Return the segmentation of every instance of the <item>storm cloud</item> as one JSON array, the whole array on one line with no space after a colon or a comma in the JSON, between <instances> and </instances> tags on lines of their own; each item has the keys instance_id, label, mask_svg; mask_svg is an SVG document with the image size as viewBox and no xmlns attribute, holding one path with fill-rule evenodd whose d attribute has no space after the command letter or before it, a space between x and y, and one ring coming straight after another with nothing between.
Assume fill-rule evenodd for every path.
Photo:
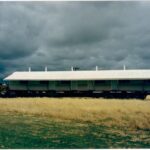
<instances>
[{"instance_id":1,"label":"storm cloud","mask_svg":"<svg viewBox=\"0 0 150 150\"><path fill-rule=\"evenodd\" d=\"M77 66L82 69L87 69L92 70L96 66L102 69L121 69L124 64L126 65L128 69L150 69L150 2L104 2L100 1L98 2L0 2L0 77L3 77L14 71L25 71L30 66L34 70L44 70L44 66L48 66L48 70L69 70L71 66Z\"/></svg>"}]
</instances>

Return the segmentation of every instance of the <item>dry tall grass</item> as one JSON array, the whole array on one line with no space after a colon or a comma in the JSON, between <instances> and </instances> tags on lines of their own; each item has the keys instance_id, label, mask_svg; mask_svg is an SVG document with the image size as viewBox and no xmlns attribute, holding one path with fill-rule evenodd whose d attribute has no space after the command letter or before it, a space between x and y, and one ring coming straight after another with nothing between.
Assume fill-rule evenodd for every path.
<instances>
[{"instance_id":1,"label":"dry tall grass","mask_svg":"<svg viewBox=\"0 0 150 150\"><path fill-rule=\"evenodd\" d=\"M4 113L10 114L19 113L23 114L32 115L46 116L50 118L61 120L67 120L83 122L90 122L100 124L111 125L115 125L128 127L145 128L150 128L150 101L134 100L114 100L116 99L110 100L105 99L81 98L22 98L8 99L4 98L6 99L0 99L0 114L6 114Z\"/></svg>"}]
</instances>

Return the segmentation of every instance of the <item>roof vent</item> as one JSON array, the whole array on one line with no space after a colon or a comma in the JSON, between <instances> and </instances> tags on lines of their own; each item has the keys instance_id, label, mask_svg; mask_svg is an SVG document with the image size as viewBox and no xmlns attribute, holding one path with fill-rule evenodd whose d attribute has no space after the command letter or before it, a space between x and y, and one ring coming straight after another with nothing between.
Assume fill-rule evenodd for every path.
<instances>
[{"instance_id":1,"label":"roof vent","mask_svg":"<svg viewBox=\"0 0 150 150\"><path fill-rule=\"evenodd\" d=\"M28 68L29 72L31 72L31 67Z\"/></svg>"},{"instance_id":2,"label":"roof vent","mask_svg":"<svg viewBox=\"0 0 150 150\"><path fill-rule=\"evenodd\" d=\"M74 69L73 65L71 68L71 71L75 70Z\"/></svg>"},{"instance_id":3,"label":"roof vent","mask_svg":"<svg viewBox=\"0 0 150 150\"><path fill-rule=\"evenodd\" d=\"M124 64L123 69L124 70L126 70L126 66Z\"/></svg>"},{"instance_id":4,"label":"roof vent","mask_svg":"<svg viewBox=\"0 0 150 150\"><path fill-rule=\"evenodd\" d=\"M45 66L45 72L47 72L47 66Z\"/></svg>"},{"instance_id":5,"label":"roof vent","mask_svg":"<svg viewBox=\"0 0 150 150\"><path fill-rule=\"evenodd\" d=\"M73 67L72 65L71 70L72 71L76 71L80 69L79 67Z\"/></svg>"},{"instance_id":6,"label":"roof vent","mask_svg":"<svg viewBox=\"0 0 150 150\"><path fill-rule=\"evenodd\" d=\"M98 71L98 66L96 66L96 71Z\"/></svg>"}]
</instances>

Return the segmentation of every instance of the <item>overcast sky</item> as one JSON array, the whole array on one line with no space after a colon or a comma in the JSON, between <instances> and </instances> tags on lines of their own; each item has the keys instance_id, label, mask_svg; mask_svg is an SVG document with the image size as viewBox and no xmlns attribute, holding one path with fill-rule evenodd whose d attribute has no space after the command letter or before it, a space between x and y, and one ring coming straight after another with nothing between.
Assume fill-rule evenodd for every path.
<instances>
[{"instance_id":1,"label":"overcast sky","mask_svg":"<svg viewBox=\"0 0 150 150\"><path fill-rule=\"evenodd\" d=\"M103 69L122 69L124 64L131 69L137 68L150 69L150 2L102 2L97 2L0 2L0 77L5 76L15 71L26 70L30 65L33 70L44 70L44 66L48 66L48 70L70 70L70 66L77 66L83 69L94 69L96 65Z\"/></svg>"}]
</instances>

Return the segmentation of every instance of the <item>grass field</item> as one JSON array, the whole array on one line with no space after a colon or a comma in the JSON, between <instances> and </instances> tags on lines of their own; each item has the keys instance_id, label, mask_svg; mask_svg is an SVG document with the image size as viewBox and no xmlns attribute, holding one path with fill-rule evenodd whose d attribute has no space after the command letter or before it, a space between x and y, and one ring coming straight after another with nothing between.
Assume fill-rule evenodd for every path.
<instances>
[{"instance_id":1,"label":"grass field","mask_svg":"<svg viewBox=\"0 0 150 150\"><path fill-rule=\"evenodd\" d=\"M11 99L0 99L0 148L150 148L150 101L136 100L137 99L127 100L104 99L84 98L17 98Z\"/></svg>"}]
</instances>

